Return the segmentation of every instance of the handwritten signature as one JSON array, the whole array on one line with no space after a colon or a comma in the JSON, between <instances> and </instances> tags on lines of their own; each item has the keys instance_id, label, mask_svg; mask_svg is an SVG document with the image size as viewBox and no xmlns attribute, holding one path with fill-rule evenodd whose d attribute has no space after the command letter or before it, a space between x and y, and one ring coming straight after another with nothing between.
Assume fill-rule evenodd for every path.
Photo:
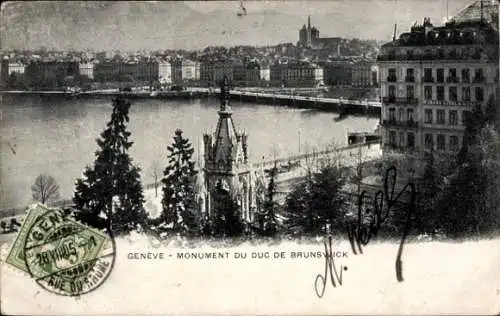
<instances>
[{"instance_id":1,"label":"handwritten signature","mask_svg":"<svg viewBox=\"0 0 500 316\"><path fill-rule=\"evenodd\" d=\"M359 196L357 205L358 207L357 220L346 225L347 236L354 255L363 254L363 247L367 245L373 237L377 236L379 230L382 224L386 222L390 215L395 205L399 200L403 193L408 192L410 196L406 212L404 225L395 263L396 277L399 283L404 281L403 274L403 265L401 259L407 235L409 231L411 215L415 213L416 203L416 191L414 183L408 182L399 193L395 194L396 178L396 169L394 166L387 169L384 179L384 188L375 193L372 204L374 210L372 215L369 209L364 213L368 216L363 216L363 208L367 191L362 191ZM326 288L328 273L333 287L342 286L342 271L348 268L341 265L338 270L332 255L332 237L329 236L324 242L325 250L325 267L324 274L317 274L314 285L316 293L319 298L323 297Z\"/></svg>"}]
</instances>

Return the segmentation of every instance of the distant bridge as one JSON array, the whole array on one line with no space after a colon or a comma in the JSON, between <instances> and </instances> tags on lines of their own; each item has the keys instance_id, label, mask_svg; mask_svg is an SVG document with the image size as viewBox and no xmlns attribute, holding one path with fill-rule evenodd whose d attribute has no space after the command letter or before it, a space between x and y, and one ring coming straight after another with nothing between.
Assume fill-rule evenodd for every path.
<instances>
[{"instance_id":1,"label":"distant bridge","mask_svg":"<svg viewBox=\"0 0 500 316\"><path fill-rule=\"evenodd\" d=\"M368 109L376 109L380 110L381 106L381 102L359 100L343 99L316 97L304 96L292 94L281 94L258 92L253 92L237 90L233 90L229 92L233 96L239 96L243 98L246 97L258 99L279 101L300 102L304 102L317 104L322 105L336 105L341 107L344 106L353 106L364 107Z\"/></svg>"}]
</instances>

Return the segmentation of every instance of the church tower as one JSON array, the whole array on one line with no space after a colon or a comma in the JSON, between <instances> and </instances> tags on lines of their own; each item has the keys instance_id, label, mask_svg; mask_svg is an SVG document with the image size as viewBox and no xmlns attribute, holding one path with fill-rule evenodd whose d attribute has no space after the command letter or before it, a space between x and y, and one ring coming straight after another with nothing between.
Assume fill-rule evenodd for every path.
<instances>
[{"instance_id":1,"label":"church tower","mask_svg":"<svg viewBox=\"0 0 500 316\"><path fill-rule=\"evenodd\" d=\"M255 206L252 181L252 170L248 157L248 146L247 142L248 138L247 134L237 132L232 118L232 111L229 104L230 94L229 81L225 75L220 88L220 108L218 112L219 117L216 129L214 135L204 134L203 138L204 148L204 158L203 178L205 195L203 199L204 203L202 210L207 217L216 216L214 211L217 207L217 198L216 189L223 188L232 199L236 201L239 207L239 212L242 219L248 222L253 221L253 215Z\"/></svg>"},{"instance_id":2,"label":"church tower","mask_svg":"<svg viewBox=\"0 0 500 316\"><path fill-rule=\"evenodd\" d=\"M307 47L310 47L312 42L311 24L311 19L309 14L308 19L307 36Z\"/></svg>"}]
</instances>

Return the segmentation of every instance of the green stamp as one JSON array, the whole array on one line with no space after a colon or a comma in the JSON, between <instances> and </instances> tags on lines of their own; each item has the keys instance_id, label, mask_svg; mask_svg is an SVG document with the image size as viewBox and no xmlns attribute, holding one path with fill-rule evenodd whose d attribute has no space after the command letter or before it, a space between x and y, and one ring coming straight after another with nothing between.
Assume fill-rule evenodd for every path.
<instances>
[{"instance_id":1,"label":"green stamp","mask_svg":"<svg viewBox=\"0 0 500 316\"><path fill-rule=\"evenodd\" d=\"M6 260L7 263L27 273L41 286L49 291L60 295L71 296L78 296L89 292L99 287L109 275L113 267L115 256L114 240L105 234L80 223L68 216L61 209L49 209L39 204L30 210L25 220Z\"/></svg>"}]
</instances>

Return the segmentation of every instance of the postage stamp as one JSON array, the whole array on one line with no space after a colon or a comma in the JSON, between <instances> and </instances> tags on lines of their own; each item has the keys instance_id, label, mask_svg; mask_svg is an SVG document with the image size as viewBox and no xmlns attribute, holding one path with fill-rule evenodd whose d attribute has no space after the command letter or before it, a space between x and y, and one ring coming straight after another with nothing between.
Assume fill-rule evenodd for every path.
<instances>
[{"instance_id":1,"label":"postage stamp","mask_svg":"<svg viewBox=\"0 0 500 316\"><path fill-rule=\"evenodd\" d=\"M6 259L7 263L27 273L43 288L53 293L66 296L78 296L93 291L102 285L112 271L115 255L115 249L113 239L105 234L82 224L74 220L59 209L49 209L40 204L36 204L29 212Z\"/></svg>"}]
</instances>

